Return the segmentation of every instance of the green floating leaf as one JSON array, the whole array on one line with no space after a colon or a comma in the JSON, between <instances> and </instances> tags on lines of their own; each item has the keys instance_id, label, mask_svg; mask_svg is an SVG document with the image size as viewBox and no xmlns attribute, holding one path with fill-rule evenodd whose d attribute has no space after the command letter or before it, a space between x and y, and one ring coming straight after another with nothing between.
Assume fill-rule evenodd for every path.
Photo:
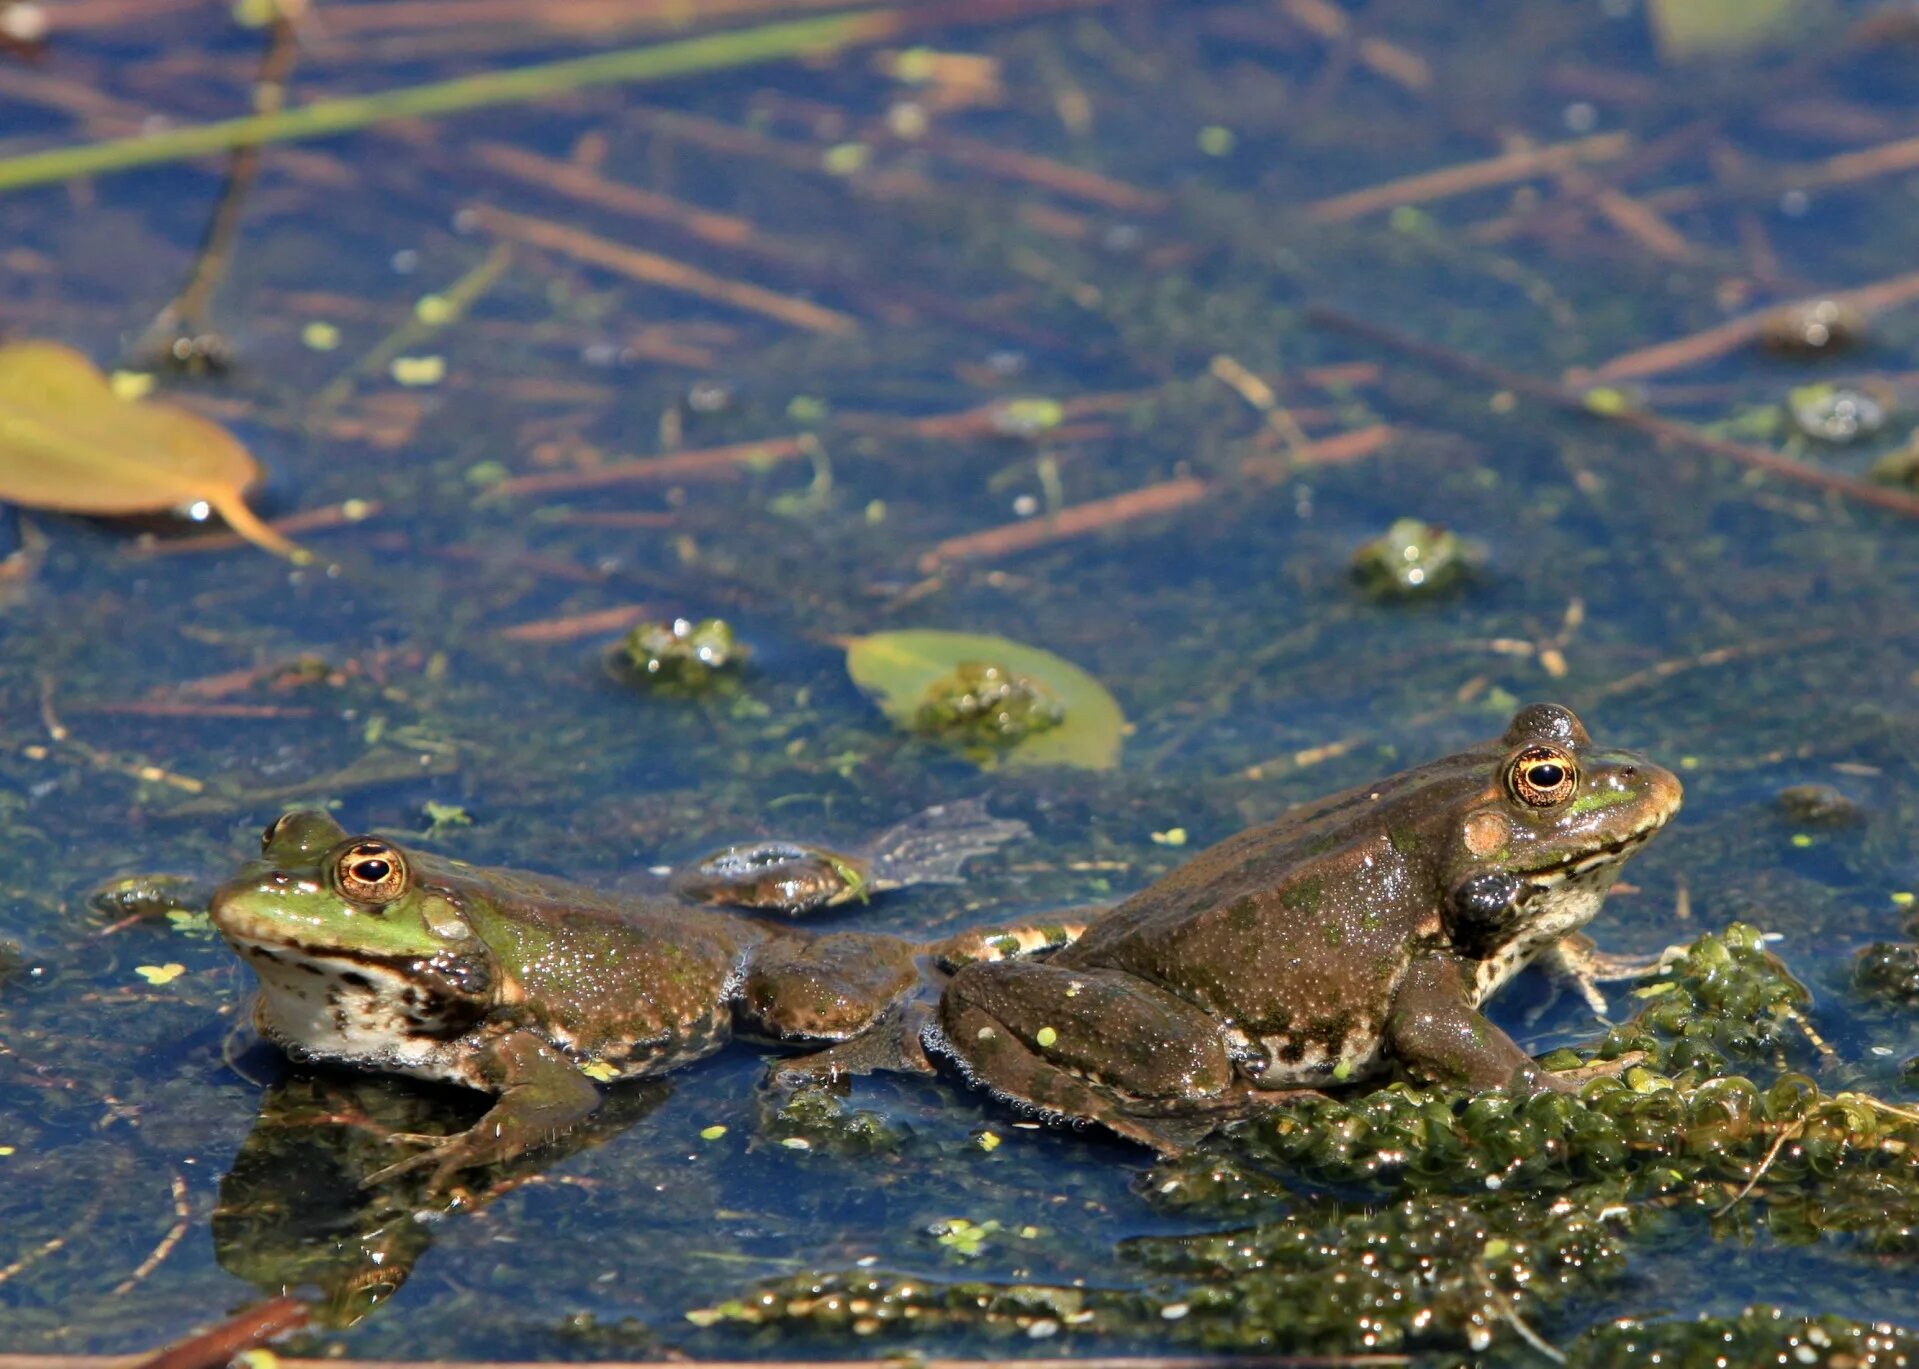
<instances>
[{"instance_id":1,"label":"green floating leaf","mask_svg":"<svg viewBox=\"0 0 1919 1369\"><path fill-rule=\"evenodd\" d=\"M853 638L846 643L848 674L897 725L915 730L930 692L965 667L987 665L1031 682L1048 695L1063 715L1057 723L1031 733L1003 750L969 749L968 753L985 765L1063 765L1091 769L1113 769L1118 763L1126 720L1117 702L1099 682L1078 667L1046 651L1002 638L936 630L907 630Z\"/></svg>"},{"instance_id":2,"label":"green floating leaf","mask_svg":"<svg viewBox=\"0 0 1919 1369\"><path fill-rule=\"evenodd\" d=\"M1807 25L1818 6L1814 0L1650 0L1649 9L1654 36L1661 58L1670 61L1739 54L1761 48L1794 34Z\"/></svg>"},{"instance_id":3,"label":"green floating leaf","mask_svg":"<svg viewBox=\"0 0 1919 1369\"><path fill-rule=\"evenodd\" d=\"M215 423L168 403L121 398L105 375L84 355L58 343L31 341L0 346L0 499L31 508L99 516L162 513L205 502L237 533L263 548L299 561L309 555L260 521L245 504L242 493L261 476L258 464L237 440Z\"/></svg>"}]
</instances>

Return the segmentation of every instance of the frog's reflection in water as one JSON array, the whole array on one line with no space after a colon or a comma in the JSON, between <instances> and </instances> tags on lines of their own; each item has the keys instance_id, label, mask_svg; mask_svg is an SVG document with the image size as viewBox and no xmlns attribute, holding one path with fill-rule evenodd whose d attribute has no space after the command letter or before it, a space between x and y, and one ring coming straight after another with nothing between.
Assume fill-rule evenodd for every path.
<instances>
[{"instance_id":1,"label":"frog's reflection in water","mask_svg":"<svg viewBox=\"0 0 1919 1369\"><path fill-rule=\"evenodd\" d=\"M293 1292L310 1299L316 1325L339 1328L355 1324L398 1291L432 1243L443 1218L462 1210L476 1210L578 1151L599 1144L640 1121L670 1097L671 1085L654 1080L610 1091L606 1104L590 1120L549 1145L502 1165L468 1172L465 1186L435 1193L429 1173L416 1171L369 1184L370 1178L393 1163L397 1136L459 1132L485 1111L487 1099L465 1090L329 1069L298 1069L270 1084L253 1128L222 1181L211 1224L217 1260L225 1270L270 1294Z\"/></svg>"}]
</instances>

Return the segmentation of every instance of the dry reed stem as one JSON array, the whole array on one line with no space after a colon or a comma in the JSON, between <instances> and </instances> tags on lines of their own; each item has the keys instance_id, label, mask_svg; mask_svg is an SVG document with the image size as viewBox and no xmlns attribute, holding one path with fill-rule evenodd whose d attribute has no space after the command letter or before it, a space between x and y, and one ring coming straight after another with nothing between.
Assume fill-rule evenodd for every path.
<instances>
[{"instance_id":1,"label":"dry reed stem","mask_svg":"<svg viewBox=\"0 0 1919 1369\"><path fill-rule=\"evenodd\" d=\"M1624 133L1608 133L1544 147L1525 149L1500 156L1399 179L1311 203L1304 208L1309 219L1322 223L1344 222L1381 210L1429 202L1559 171L1582 162L1609 160L1624 155L1632 146L1631 136Z\"/></svg>"},{"instance_id":2,"label":"dry reed stem","mask_svg":"<svg viewBox=\"0 0 1919 1369\"><path fill-rule=\"evenodd\" d=\"M1711 360L1744 346L1758 336L1771 316L1793 305L1775 305L1739 317L1700 332L1619 355L1591 369L1574 369L1566 373L1568 383L1575 384L1645 378ZM1808 298L1798 303L1803 306L1829 300L1869 315L1919 299L1919 270L1849 290Z\"/></svg>"},{"instance_id":3,"label":"dry reed stem","mask_svg":"<svg viewBox=\"0 0 1919 1369\"><path fill-rule=\"evenodd\" d=\"M727 278L643 249L631 247L553 222L480 204L466 211L474 225L498 238L553 251L640 282L688 294L761 315L804 330L831 335L845 335L859 330L859 321L847 314L746 282Z\"/></svg>"},{"instance_id":4,"label":"dry reed stem","mask_svg":"<svg viewBox=\"0 0 1919 1369\"><path fill-rule=\"evenodd\" d=\"M597 488L621 483L651 483L703 478L712 479L734 479L746 467L791 459L804 453L809 439L802 437L783 437L607 464L584 469L531 474L507 479L492 487L495 492L506 495L544 494Z\"/></svg>"}]
</instances>

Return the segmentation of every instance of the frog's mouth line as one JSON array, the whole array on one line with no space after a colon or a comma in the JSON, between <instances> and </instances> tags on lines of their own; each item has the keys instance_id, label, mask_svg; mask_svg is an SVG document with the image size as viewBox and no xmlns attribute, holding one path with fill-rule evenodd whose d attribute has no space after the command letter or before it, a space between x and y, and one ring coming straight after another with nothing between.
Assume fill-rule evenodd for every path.
<instances>
[{"instance_id":1,"label":"frog's mouth line","mask_svg":"<svg viewBox=\"0 0 1919 1369\"><path fill-rule=\"evenodd\" d=\"M403 955L387 956L333 946L317 946L290 939L257 936L245 932L223 928L222 933L240 954L249 960L263 959L283 967L289 964L323 977L328 971L320 968L321 964L346 967L360 967L404 975L416 967L421 957Z\"/></svg>"},{"instance_id":2,"label":"frog's mouth line","mask_svg":"<svg viewBox=\"0 0 1919 1369\"><path fill-rule=\"evenodd\" d=\"M1529 892L1547 892L1567 880L1575 879L1602 867L1620 863L1661 830L1670 817L1669 813L1658 816L1645 826L1609 844L1562 863L1525 873L1523 877L1529 887Z\"/></svg>"}]
</instances>

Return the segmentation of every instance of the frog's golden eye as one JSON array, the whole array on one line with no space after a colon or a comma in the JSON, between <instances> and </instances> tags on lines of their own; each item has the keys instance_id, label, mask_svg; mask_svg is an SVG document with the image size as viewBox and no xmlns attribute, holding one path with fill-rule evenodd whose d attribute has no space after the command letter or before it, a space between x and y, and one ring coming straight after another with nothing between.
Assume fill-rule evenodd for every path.
<instances>
[{"instance_id":1,"label":"frog's golden eye","mask_svg":"<svg viewBox=\"0 0 1919 1369\"><path fill-rule=\"evenodd\" d=\"M355 902L376 904L389 902L405 892L409 878L404 858L399 851L382 841L371 839L356 842L343 849L334 862L333 873L335 886L341 895Z\"/></svg>"},{"instance_id":2,"label":"frog's golden eye","mask_svg":"<svg viewBox=\"0 0 1919 1369\"><path fill-rule=\"evenodd\" d=\"M1577 788L1578 774L1576 763L1569 754L1556 748L1542 745L1525 748L1511 762L1507 776L1508 787L1516 798L1529 806L1539 808L1552 807L1569 799Z\"/></svg>"}]
</instances>

